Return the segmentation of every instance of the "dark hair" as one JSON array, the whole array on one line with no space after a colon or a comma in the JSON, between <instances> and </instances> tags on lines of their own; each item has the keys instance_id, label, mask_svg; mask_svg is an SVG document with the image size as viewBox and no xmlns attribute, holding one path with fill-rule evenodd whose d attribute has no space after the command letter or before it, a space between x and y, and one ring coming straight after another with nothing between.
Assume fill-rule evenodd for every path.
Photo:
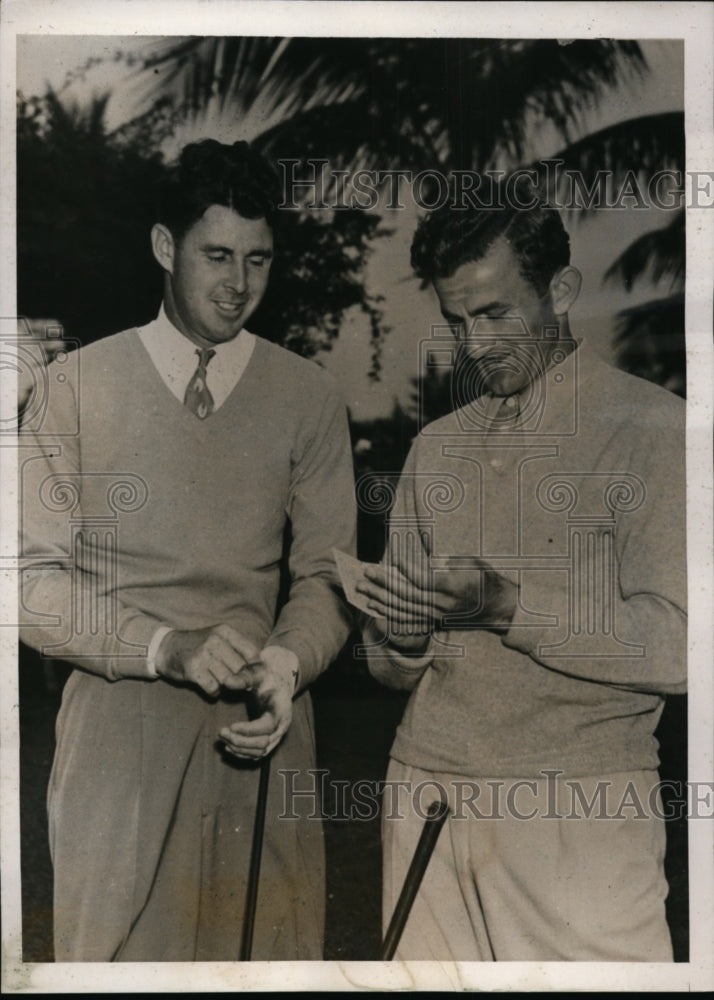
<instances>
[{"instance_id":1,"label":"dark hair","mask_svg":"<svg viewBox=\"0 0 714 1000\"><path fill-rule=\"evenodd\" d=\"M570 262L570 241L557 211L541 204L525 209L511 205L504 208L472 206L457 209L448 202L421 220L415 233L411 249L411 263L418 276L427 282L439 277L450 277L462 264L481 259L500 236L505 237L515 253L522 276L533 285L539 295L544 295L555 273Z\"/></svg>"},{"instance_id":2,"label":"dark hair","mask_svg":"<svg viewBox=\"0 0 714 1000\"><path fill-rule=\"evenodd\" d=\"M246 142L240 141L230 145L222 144L211 138L184 146L177 164L170 171L161 194L158 220L169 228L174 238L180 239L212 204L228 206L246 219L264 218L273 229L281 194L278 178L267 160Z\"/></svg>"}]
</instances>

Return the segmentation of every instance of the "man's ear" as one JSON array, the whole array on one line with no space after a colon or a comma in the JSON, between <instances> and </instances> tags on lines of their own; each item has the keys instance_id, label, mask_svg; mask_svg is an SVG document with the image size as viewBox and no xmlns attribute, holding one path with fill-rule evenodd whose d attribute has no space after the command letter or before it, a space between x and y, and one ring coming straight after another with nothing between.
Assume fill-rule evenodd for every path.
<instances>
[{"instance_id":1,"label":"man's ear","mask_svg":"<svg viewBox=\"0 0 714 1000\"><path fill-rule=\"evenodd\" d=\"M155 258L161 267L171 275L173 272L175 245L173 235L167 227L162 224L156 223L151 230L151 236L152 250Z\"/></svg>"},{"instance_id":2,"label":"man's ear","mask_svg":"<svg viewBox=\"0 0 714 1000\"><path fill-rule=\"evenodd\" d=\"M550 284L551 301L556 315L562 315L567 313L576 301L580 291L582 279L581 275L577 268L569 265L560 269L554 276Z\"/></svg>"}]
</instances>

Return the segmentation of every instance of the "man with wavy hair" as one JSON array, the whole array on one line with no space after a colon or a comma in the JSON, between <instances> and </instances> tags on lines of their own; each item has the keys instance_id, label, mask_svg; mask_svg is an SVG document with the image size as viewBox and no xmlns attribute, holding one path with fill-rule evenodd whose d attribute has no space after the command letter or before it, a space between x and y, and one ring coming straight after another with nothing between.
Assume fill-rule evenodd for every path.
<instances>
[{"instance_id":1,"label":"man with wavy hair","mask_svg":"<svg viewBox=\"0 0 714 1000\"><path fill-rule=\"evenodd\" d=\"M422 429L406 461L393 508L386 557L362 588L376 617L365 627L372 673L387 685L413 690L392 748L384 822L384 920L390 921L431 798L443 798L451 808L396 953L402 959L533 961L562 960L672 961L665 911L665 831L658 786L658 747L654 733L667 695L686 690L686 550L684 534L684 404L669 392L603 364L571 330L569 313L580 291L580 274L570 263L569 239L557 212L546 207L458 210L447 205L423 219L412 243L412 262L419 276L431 283L458 346L454 378L454 412Z\"/></svg>"},{"instance_id":2,"label":"man with wavy hair","mask_svg":"<svg viewBox=\"0 0 714 1000\"><path fill-rule=\"evenodd\" d=\"M41 426L22 434L32 457L22 466L23 641L75 666L63 693L49 793L50 837L55 879L54 928L57 961L230 961L239 957L260 761L271 755L271 770L314 768L314 732L308 686L335 657L348 635L351 620L338 593L331 548L353 549L355 525L352 464L345 408L326 373L313 364L248 332L246 325L267 291L280 188L269 164L244 142L228 146L209 140L187 146L169 179L150 241L164 280L163 305L153 323L108 337L79 350L76 377L49 366L49 407ZM261 960L321 959L324 916L324 858L320 820L306 807L298 819L281 820L280 781L270 786L252 957ZM290 591L279 601L281 570L287 561ZM249 712L248 691L261 706L256 719Z\"/></svg>"}]
</instances>

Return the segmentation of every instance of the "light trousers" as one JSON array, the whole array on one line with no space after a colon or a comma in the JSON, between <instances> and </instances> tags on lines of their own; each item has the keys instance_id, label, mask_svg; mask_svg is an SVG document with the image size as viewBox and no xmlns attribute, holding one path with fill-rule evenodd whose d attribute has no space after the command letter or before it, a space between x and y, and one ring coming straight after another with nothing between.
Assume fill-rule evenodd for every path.
<instances>
[{"instance_id":1,"label":"light trousers","mask_svg":"<svg viewBox=\"0 0 714 1000\"><path fill-rule=\"evenodd\" d=\"M220 727L245 715L244 705L206 699L194 690L164 682L122 681L114 683L76 670L68 680L58 721L58 742L48 796L51 851L54 869L54 929L56 961L234 961L239 958L259 775L258 767L223 756L217 738ZM255 960L321 959L324 933L325 877L322 826L313 806L296 799L289 818L280 818L285 811L281 768L307 769L315 766L314 732L309 694L296 698L291 729L273 755L252 954Z\"/></svg>"},{"instance_id":2,"label":"light trousers","mask_svg":"<svg viewBox=\"0 0 714 1000\"><path fill-rule=\"evenodd\" d=\"M440 835L394 958L406 960L473 961L565 961L672 962L672 947L664 909L668 888L664 873L665 832L655 770L589 777L569 783L551 775L532 782L498 779L469 779L423 771L392 760L388 771L383 812L384 885L383 914L385 933L420 835L429 803L444 792L452 811Z\"/></svg>"}]
</instances>

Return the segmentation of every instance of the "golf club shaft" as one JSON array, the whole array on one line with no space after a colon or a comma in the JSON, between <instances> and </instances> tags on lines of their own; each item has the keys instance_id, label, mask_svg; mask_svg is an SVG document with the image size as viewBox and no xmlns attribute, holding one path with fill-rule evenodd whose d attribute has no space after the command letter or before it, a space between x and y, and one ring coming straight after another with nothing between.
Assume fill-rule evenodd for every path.
<instances>
[{"instance_id":1,"label":"golf club shaft","mask_svg":"<svg viewBox=\"0 0 714 1000\"><path fill-rule=\"evenodd\" d=\"M252 844L251 855L240 957L240 961L249 961L251 957L253 936L260 872L270 769L270 758L266 757L262 761L260 767L260 775Z\"/></svg>"},{"instance_id":2,"label":"golf club shaft","mask_svg":"<svg viewBox=\"0 0 714 1000\"><path fill-rule=\"evenodd\" d=\"M270 770L270 755L261 761L259 782L254 823L250 866L248 879L240 957L240 961L249 961L251 957L261 862ZM256 695L249 702L249 714L254 718L259 717L266 707ZM252 666L262 665L262 663L247 665Z\"/></svg>"},{"instance_id":3,"label":"golf club shaft","mask_svg":"<svg viewBox=\"0 0 714 1000\"><path fill-rule=\"evenodd\" d=\"M450 811L447 801L439 800L431 804L427 812L424 826L385 937L382 949L382 960L388 961L393 958L402 935L404 928L442 827Z\"/></svg>"}]
</instances>

